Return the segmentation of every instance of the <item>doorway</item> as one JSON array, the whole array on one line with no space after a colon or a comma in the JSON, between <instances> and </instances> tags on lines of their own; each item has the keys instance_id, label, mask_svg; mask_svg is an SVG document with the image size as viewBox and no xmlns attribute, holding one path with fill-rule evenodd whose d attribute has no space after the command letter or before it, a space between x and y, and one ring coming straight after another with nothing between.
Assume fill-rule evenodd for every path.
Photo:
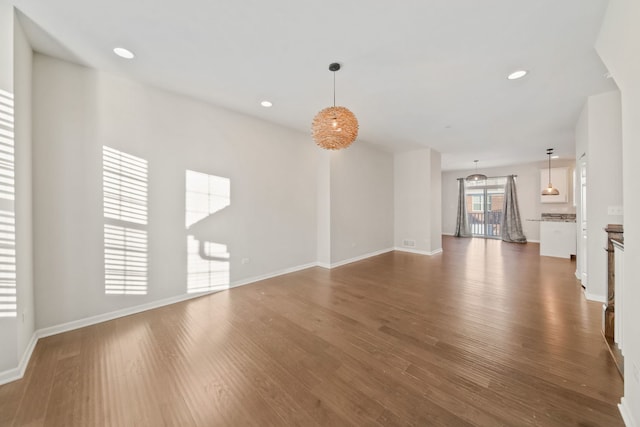
<instances>
[{"instance_id":1,"label":"doorway","mask_svg":"<svg viewBox=\"0 0 640 427\"><path fill-rule=\"evenodd\" d=\"M587 232L588 228L587 223L587 160L584 154L579 163L580 171L580 203L579 222L580 226L578 243L579 241L578 260L579 278L583 288L587 289L588 284L587 255Z\"/></svg>"},{"instance_id":2,"label":"doorway","mask_svg":"<svg viewBox=\"0 0 640 427\"><path fill-rule=\"evenodd\" d=\"M491 177L484 181L470 181L465 183L466 187L466 200L469 223L472 235L476 237L497 238L501 238L501 228L504 198L504 191L506 183L506 177Z\"/></svg>"}]
</instances>

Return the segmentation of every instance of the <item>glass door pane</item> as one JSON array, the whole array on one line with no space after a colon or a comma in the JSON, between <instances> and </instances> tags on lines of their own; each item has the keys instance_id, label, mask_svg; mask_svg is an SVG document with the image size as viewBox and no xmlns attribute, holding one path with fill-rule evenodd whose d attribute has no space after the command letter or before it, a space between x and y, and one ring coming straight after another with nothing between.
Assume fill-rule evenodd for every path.
<instances>
[{"instance_id":1,"label":"glass door pane","mask_svg":"<svg viewBox=\"0 0 640 427\"><path fill-rule=\"evenodd\" d=\"M494 187L490 189L484 189L487 193L487 201L486 208L487 212L486 219L486 237L492 237L499 238L501 234L501 225L503 209L504 195L504 188L495 189Z\"/></svg>"},{"instance_id":2,"label":"glass door pane","mask_svg":"<svg viewBox=\"0 0 640 427\"><path fill-rule=\"evenodd\" d=\"M501 226L504 197L504 189L506 182L506 177L494 177L481 182L471 182L467 183L466 193L467 209L470 227L472 235L481 237L500 238L501 232Z\"/></svg>"},{"instance_id":3,"label":"glass door pane","mask_svg":"<svg viewBox=\"0 0 640 427\"><path fill-rule=\"evenodd\" d=\"M467 209L470 229L473 235L485 235L485 189L475 188L472 189L468 189L466 194L467 204Z\"/></svg>"}]
</instances>

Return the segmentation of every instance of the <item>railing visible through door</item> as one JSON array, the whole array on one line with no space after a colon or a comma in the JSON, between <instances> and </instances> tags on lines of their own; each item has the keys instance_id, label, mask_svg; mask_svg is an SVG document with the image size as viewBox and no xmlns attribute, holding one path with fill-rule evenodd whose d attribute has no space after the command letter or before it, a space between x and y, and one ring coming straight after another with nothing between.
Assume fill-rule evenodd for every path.
<instances>
[{"instance_id":1,"label":"railing visible through door","mask_svg":"<svg viewBox=\"0 0 640 427\"><path fill-rule=\"evenodd\" d=\"M490 237L495 237L497 238L501 236L501 231L502 211L495 212L494 210L489 212L473 212L469 213L469 223L471 230L471 234L476 235Z\"/></svg>"},{"instance_id":2,"label":"railing visible through door","mask_svg":"<svg viewBox=\"0 0 640 427\"><path fill-rule=\"evenodd\" d=\"M483 181L469 181L465 182L466 188L466 201L470 231L473 236L496 238L500 238L504 199L504 192L506 181L506 177L490 177Z\"/></svg>"}]
</instances>

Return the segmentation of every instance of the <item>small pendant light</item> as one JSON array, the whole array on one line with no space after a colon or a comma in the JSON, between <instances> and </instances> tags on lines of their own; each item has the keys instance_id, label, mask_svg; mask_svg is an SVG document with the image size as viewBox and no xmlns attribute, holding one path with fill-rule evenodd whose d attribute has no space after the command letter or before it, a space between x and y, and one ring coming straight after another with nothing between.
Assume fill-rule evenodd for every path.
<instances>
[{"instance_id":1,"label":"small pendant light","mask_svg":"<svg viewBox=\"0 0 640 427\"><path fill-rule=\"evenodd\" d=\"M466 177L466 181L482 181L487 179L487 176L483 174L479 174L478 171L478 164L479 160L474 160L476 171L475 169L475 173L470 175Z\"/></svg>"},{"instance_id":2,"label":"small pendant light","mask_svg":"<svg viewBox=\"0 0 640 427\"><path fill-rule=\"evenodd\" d=\"M541 193L543 196L550 195L558 195L560 194L558 189L553 187L552 183L551 182L551 156L553 152L554 148L549 148L548 150L547 148L548 162L548 187L544 189Z\"/></svg>"}]
</instances>

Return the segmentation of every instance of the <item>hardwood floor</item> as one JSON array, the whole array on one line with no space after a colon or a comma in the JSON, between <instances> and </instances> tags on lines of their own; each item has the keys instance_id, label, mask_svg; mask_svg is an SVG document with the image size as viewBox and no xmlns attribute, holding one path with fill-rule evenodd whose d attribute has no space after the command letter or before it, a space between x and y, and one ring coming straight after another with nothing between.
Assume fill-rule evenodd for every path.
<instances>
[{"instance_id":1,"label":"hardwood floor","mask_svg":"<svg viewBox=\"0 0 640 427\"><path fill-rule=\"evenodd\" d=\"M43 339L37 345L24 379L0 387L0 425L96 426L343 425L623 426L617 407L623 385L600 334L601 304L585 301L574 275L575 262L538 256L538 244L508 244L493 240L444 238L444 254L429 257L395 251L331 270L314 268Z\"/></svg>"}]
</instances>

